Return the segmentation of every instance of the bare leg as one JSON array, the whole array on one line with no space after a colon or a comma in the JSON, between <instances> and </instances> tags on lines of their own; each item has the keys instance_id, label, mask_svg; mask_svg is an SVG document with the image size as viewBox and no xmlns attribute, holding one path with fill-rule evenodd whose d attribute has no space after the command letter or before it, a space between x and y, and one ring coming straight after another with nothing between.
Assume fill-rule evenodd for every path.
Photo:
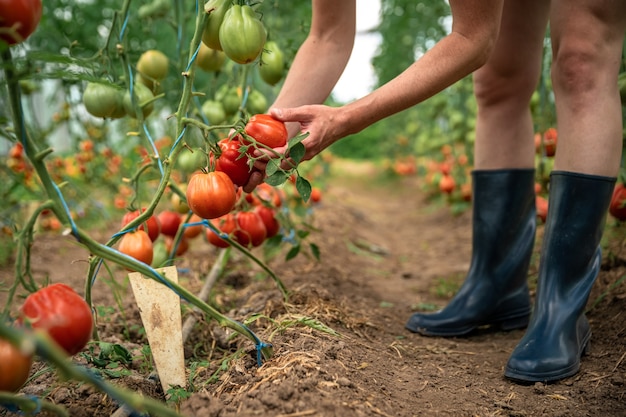
<instances>
[{"instance_id":1,"label":"bare leg","mask_svg":"<svg viewBox=\"0 0 626 417\"><path fill-rule=\"evenodd\" d=\"M550 4L543 0L521 1L506 0L504 7L499 38L492 54L487 63L474 74L475 93L479 109L476 126L475 166L477 170L507 168L534 168L534 158L533 125L529 105L530 99L538 81L541 69L543 45Z\"/></svg>"},{"instance_id":2,"label":"bare leg","mask_svg":"<svg viewBox=\"0 0 626 417\"><path fill-rule=\"evenodd\" d=\"M617 82L622 53L622 46L626 24L626 3L622 0L553 0L551 14L551 29L554 58L552 70L553 87L555 95L559 135L554 169L615 177L619 170L622 141L622 111Z\"/></svg>"}]
</instances>

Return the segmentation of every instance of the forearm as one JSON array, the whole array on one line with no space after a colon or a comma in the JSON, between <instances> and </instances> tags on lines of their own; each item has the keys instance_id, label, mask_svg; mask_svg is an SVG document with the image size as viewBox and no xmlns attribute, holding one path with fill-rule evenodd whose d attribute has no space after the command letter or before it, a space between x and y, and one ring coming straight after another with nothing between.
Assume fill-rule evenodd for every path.
<instances>
[{"instance_id":1,"label":"forearm","mask_svg":"<svg viewBox=\"0 0 626 417\"><path fill-rule=\"evenodd\" d=\"M289 71L279 94L272 107L295 107L306 104L321 104L327 99L342 73L350 56L352 45L346 46L332 42L315 39L307 39L298 52Z\"/></svg>"}]
</instances>

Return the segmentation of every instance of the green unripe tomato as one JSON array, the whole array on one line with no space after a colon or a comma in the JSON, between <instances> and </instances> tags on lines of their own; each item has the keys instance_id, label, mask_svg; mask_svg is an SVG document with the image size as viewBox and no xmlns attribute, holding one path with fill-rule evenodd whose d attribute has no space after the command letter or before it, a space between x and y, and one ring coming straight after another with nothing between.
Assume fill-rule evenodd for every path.
<instances>
[{"instance_id":1,"label":"green unripe tomato","mask_svg":"<svg viewBox=\"0 0 626 417\"><path fill-rule=\"evenodd\" d=\"M146 50L140 57L137 63L137 68L138 72L148 79L157 80L159 81L165 79L168 73L169 67L169 60L165 54L157 50Z\"/></svg>"},{"instance_id":2,"label":"green unripe tomato","mask_svg":"<svg viewBox=\"0 0 626 417\"><path fill-rule=\"evenodd\" d=\"M196 65L201 69L207 72L219 72L221 69L226 57L225 53L223 51L210 48L203 42L201 42L200 47L198 53L196 57Z\"/></svg>"},{"instance_id":3,"label":"green unripe tomato","mask_svg":"<svg viewBox=\"0 0 626 417\"><path fill-rule=\"evenodd\" d=\"M259 65L259 74L264 81L270 85L275 85L283 78L285 65L283 52L274 41L267 41L264 47L261 56L261 61Z\"/></svg>"},{"instance_id":4,"label":"green unripe tomato","mask_svg":"<svg viewBox=\"0 0 626 417\"><path fill-rule=\"evenodd\" d=\"M110 118L114 119L124 117L125 113L123 102L123 90L112 85L103 84L94 82L89 82L83 93L83 103L87 111L95 117Z\"/></svg>"},{"instance_id":5,"label":"green unripe tomato","mask_svg":"<svg viewBox=\"0 0 626 417\"><path fill-rule=\"evenodd\" d=\"M219 32L220 42L223 50L228 57L239 64L246 64L255 61L259 56L265 44L267 35L265 28L263 24L256 15L253 9L247 5L241 6L237 5L233 5L226 13Z\"/></svg>"},{"instance_id":6,"label":"green unripe tomato","mask_svg":"<svg viewBox=\"0 0 626 417\"><path fill-rule=\"evenodd\" d=\"M258 114L265 113L268 108L268 102L265 96L258 90L251 90L248 96L246 106L247 111L251 114Z\"/></svg>"},{"instance_id":7,"label":"green unripe tomato","mask_svg":"<svg viewBox=\"0 0 626 417\"><path fill-rule=\"evenodd\" d=\"M133 93L134 91L134 100L137 105L141 107L144 119L150 115L154 108L153 102L146 104L146 103L154 98L152 91L145 85L138 82L134 85ZM137 117L130 95L130 91L126 91L123 100L123 106L126 113L129 117L133 118Z\"/></svg>"},{"instance_id":8,"label":"green unripe tomato","mask_svg":"<svg viewBox=\"0 0 626 417\"><path fill-rule=\"evenodd\" d=\"M227 116L223 105L220 101L212 100L208 100L203 103L202 108L202 112L207 119L211 125L217 125L225 121Z\"/></svg>"},{"instance_id":9,"label":"green unripe tomato","mask_svg":"<svg viewBox=\"0 0 626 417\"><path fill-rule=\"evenodd\" d=\"M231 6L231 0L209 0L205 5L205 10L209 15L207 19L207 23L202 36L202 42L212 49L221 51L222 49L219 31L224 19L224 16Z\"/></svg>"}]
</instances>

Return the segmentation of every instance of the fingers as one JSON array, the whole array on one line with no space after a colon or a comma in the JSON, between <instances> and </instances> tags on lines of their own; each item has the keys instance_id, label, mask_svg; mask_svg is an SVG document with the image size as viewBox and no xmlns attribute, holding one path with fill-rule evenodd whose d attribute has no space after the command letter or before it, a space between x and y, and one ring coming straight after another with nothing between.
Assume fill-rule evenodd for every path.
<instances>
[{"instance_id":1,"label":"fingers","mask_svg":"<svg viewBox=\"0 0 626 417\"><path fill-rule=\"evenodd\" d=\"M265 176L264 171L261 171L254 169L250 176L250 177L248 181L243 187L243 191L247 193L248 193L252 192L255 188L263 182Z\"/></svg>"}]
</instances>

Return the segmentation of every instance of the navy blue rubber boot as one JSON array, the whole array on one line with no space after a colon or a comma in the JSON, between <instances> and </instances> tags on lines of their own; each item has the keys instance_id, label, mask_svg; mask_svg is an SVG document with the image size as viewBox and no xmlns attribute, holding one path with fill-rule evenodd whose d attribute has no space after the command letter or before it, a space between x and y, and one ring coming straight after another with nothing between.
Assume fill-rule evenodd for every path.
<instances>
[{"instance_id":1,"label":"navy blue rubber boot","mask_svg":"<svg viewBox=\"0 0 626 417\"><path fill-rule=\"evenodd\" d=\"M529 321L531 308L527 279L527 275L535 239L536 221L534 180L534 169L514 169L510 170L482 170L473 172L472 256L469 271L461 288L445 308L435 313L416 313L411 316L405 326L410 331L424 335L450 337L467 335L478 327L492 326L502 330L509 330L526 327Z\"/></svg>"},{"instance_id":2,"label":"navy blue rubber boot","mask_svg":"<svg viewBox=\"0 0 626 417\"><path fill-rule=\"evenodd\" d=\"M558 171L554 171L551 175L548 213L542 245L536 299L530 323L525 334L511 355L505 369L505 376L517 382L526 383L558 381L576 374L580 368L580 358L588 348L591 332L584 310L601 265L600 241L604 227L607 213L615 182L613 178Z\"/></svg>"}]
</instances>

